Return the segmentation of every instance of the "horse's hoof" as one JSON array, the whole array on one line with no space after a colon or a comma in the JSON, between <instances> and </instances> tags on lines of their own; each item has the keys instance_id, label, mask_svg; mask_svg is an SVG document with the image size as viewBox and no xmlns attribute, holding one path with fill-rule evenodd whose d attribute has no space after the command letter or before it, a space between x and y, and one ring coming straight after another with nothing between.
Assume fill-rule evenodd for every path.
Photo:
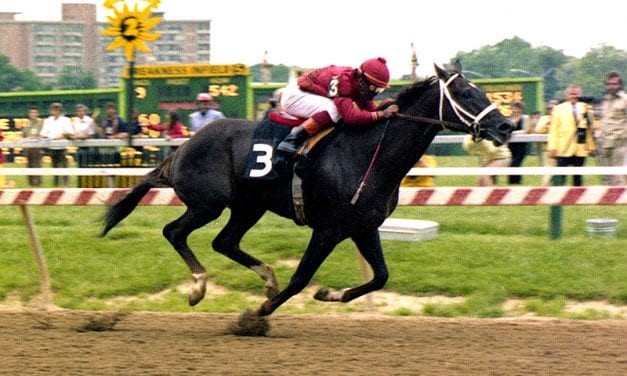
<instances>
[{"instance_id":1,"label":"horse's hoof","mask_svg":"<svg viewBox=\"0 0 627 376\"><path fill-rule=\"evenodd\" d=\"M343 301L344 292L349 289L335 290L328 288L322 288L314 295L314 299L321 301L332 302L339 302Z\"/></svg>"},{"instance_id":2,"label":"horse's hoof","mask_svg":"<svg viewBox=\"0 0 627 376\"><path fill-rule=\"evenodd\" d=\"M194 284L192 287L188 296L188 301L190 306L194 306L200 302L204 298L206 291L206 285L208 278L206 273L199 274L193 274Z\"/></svg>"},{"instance_id":3,"label":"horse's hoof","mask_svg":"<svg viewBox=\"0 0 627 376\"><path fill-rule=\"evenodd\" d=\"M204 297L205 296L194 296L191 294L189 295L188 296L188 300L189 306L194 306L198 304Z\"/></svg>"},{"instance_id":4,"label":"horse's hoof","mask_svg":"<svg viewBox=\"0 0 627 376\"><path fill-rule=\"evenodd\" d=\"M321 289L317 291L313 298L316 300L323 301L329 301L330 288L321 288Z\"/></svg>"},{"instance_id":5,"label":"horse's hoof","mask_svg":"<svg viewBox=\"0 0 627 376\"><path fill-rule=\"evenodd\" d=\"M230 329L233 334L240 336L266 336L266 335L270 328L270 326L266 318L257 314L253 313L253 310L248 309L241 314L237 323L231 325Z\"/></svg>"}]
</instances>

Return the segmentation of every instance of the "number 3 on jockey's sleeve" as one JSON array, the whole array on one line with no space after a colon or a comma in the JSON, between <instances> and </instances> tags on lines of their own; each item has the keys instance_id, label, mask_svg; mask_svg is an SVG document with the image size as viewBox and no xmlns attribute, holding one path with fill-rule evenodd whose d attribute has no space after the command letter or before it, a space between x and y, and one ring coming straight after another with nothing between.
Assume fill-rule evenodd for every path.
<instances>
[{"instance_id":1,"label":"number 3 on jockey's sleeve","mask_svg":"<svg viewBox=\"0 0 627 376\"><path fill-rule=\"evenodd\" d=\"M333 98L338 96L339 88L339 81L338 76L333 76L329 83L328 91L328 95L326 95L330 98Z\"/></svg>"}]
</instances>

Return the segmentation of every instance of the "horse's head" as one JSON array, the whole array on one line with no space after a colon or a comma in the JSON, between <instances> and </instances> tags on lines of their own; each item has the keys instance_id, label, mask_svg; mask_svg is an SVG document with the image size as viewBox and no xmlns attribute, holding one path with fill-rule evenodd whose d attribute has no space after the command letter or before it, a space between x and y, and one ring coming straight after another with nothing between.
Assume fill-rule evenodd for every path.
<instances>
[{"instance_id":1,"label":"horse's head","mask_svg":"<svg viewBox=\"0 0 627 376\"><path fill-rule=\"evenodd\" d=\"M439 80L440 90L439 116L441 120L465 124L465 129L457 129L471 134L477 138L486 138L491 140L497 145L502 145L509 141L514 125L499 112L495 105L491 103L483 91L469 81L461 74L462 68L460 63L456 62L450 70L443 69L436 64L435 69Z\"/></svg>"}]
</instances>

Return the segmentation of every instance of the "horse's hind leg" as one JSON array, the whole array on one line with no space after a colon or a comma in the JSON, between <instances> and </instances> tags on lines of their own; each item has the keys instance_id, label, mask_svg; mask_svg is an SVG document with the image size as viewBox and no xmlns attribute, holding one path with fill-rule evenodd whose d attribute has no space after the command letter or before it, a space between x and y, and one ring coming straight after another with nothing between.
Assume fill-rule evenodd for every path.
<instances>
[{"instance_id":1,"label":"horse's hind leg","mask_svg":"<svg viewBox=\"0 0 627 376\"><path fill-rule=\"evenodd\" d=\"M194 281L194 285L191 290L188 297L190 306L194 306L204 297L206 290L207 275L206 271L187 244L187 239L190 233L217 218L221 213L223 209L201 209L188 207L187 211L179 218L165 226L163 230L163 235L172 245L181 256L191 271Z\"/></svg>"},{"instance_id":2,"label":"horse's hind leg","mask_svg":"<svg viewBox=\"0 0 627 376\"><path fill-rule=\"evenodd\" d=\"M218 252L224 255L238 263L252 270L260 276L265 282L265 293L267 297L272 297L278 293L278 282L273 268L269 265L251 256L240 248L240 241L247 231L261 218L266 209L246 207L248 208L237 208L235 207L231 209L231 215L227 224L213 241L213 248Z\"/></svg>"},{"instance_id":3,"label":"horse's hind leg","mask_svg":"<svg viewBox=\"0 0 627 376\"><path fill-rule=\"evenodd\" d=\"M362 285L353 288L336 291L331 289L325 288L321 289L315 294L314 298L322 301L336 301L347 302L373 291L383 288L388 278L388 272L383 255L378 230L376 229L352 237L361 254L372 268L374 276L372 280Z\"/></svg>"}]
</instances>

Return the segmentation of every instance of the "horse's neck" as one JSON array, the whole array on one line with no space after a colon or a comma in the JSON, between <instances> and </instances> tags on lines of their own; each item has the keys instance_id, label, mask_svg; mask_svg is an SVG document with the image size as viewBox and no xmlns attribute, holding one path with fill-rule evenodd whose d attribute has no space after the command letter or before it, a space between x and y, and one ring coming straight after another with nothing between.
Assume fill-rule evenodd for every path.
<instances>
[{"instance_id":1,"label":"horse's neck","mask_svg":"<svg viewBox=\"0 0 627 376\"><path fill-rule=\"evenodd\" d=\"M390 138L390 142L386 143L382 146L380 162L385 168L381 171L386 177L386 181L388 180L394 184L400 183L402 179L407 173L417 162L427 149L439 131L439 127L427 124L409 123L405 121L398 121L390 125L389 134L385 136Z\"/></svg>"},{"instance_id":2,"label":"horse's neck","mask_svg":"<svg viewBox=\"0 0 627 376\"><path fill-rule=\"evenodd\" d=\"M441 128L437 125L421 123L411 120L402 120L397 118L391 121L386 137L388 141L384 143L381 158L382 165L386 166L383 172L388 180L399 183L409 170L414 166L430 145ZM436 119L437 114L437 103L433 96L434 92L432 89L431 95L425 94L419 102L412 107L418 110L412 115Z\"/></svg>"}]
</instances>

